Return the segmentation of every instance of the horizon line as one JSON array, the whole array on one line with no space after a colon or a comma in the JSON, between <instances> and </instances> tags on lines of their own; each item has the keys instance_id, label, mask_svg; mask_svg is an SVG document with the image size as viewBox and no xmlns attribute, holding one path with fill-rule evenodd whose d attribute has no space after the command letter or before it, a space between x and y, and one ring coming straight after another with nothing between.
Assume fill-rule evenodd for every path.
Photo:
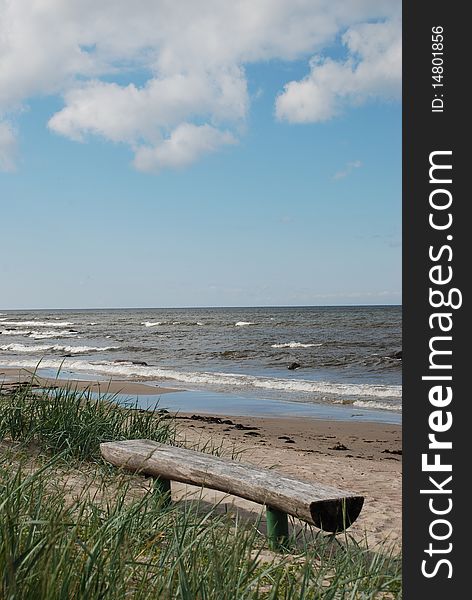
<instances>
[{"instance_id":1,"label":"horizon line","mask_svg":"<svg viewBox=\"0 0 472 600\"><path fill-rule=\"evenodd\" d=\"M321 304L323 305L308 304L296 305L298 304L262 305L212 305L190 306L155 306L117 307L68 307L62 308L58 307L28 308L0 308L0 311L13 311L17 312L34 311L76 311L87 310L91 311L108 310L181 310L185 309L189 310L202 309L241 309L274 308L340 308L385 307L402 307L403 303L390 303L368 304L361 303L359 304Z\"/></svg>"}]
</instances>

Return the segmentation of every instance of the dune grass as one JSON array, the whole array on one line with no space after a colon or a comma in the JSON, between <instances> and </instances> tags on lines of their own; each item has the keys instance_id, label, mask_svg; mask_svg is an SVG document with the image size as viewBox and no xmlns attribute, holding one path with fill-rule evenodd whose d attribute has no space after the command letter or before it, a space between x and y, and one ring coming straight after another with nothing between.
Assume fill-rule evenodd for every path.
<instances>
[{"instance_id":1,"label":"dune grass","mask_svg":"<svg viewBox=\"0 0 472 600\"><path fill-rule=\"evenodd\" d=\"M52 387L38 394L31 383L19 386L11 393L0 395L0 438L4 437L27 444L36 444L44 450L54 454L64 452L66 456L82 460L100 460L99 444L103 442L128 439L151 439L159 442L172 443L175 437L174 421L157 410L151 411L137 410L134 405L119 406L113 401L114 396L99 397L88 390L78 391L71 385L64 387Z\"/></svg>"},{"instance_id":2,"label":"dune grass","mask_svg":"<svg viewBox=\"0 0 472 600\"><path fill-rule=\"evenodd\" d=\"M175 431L173 420L156 413L144 413L69 390L53 390L39 397L26 386L0 397L0 434L3 441L3 457L0 461L0 597L15 600L149 600L153 599L244 600L249 599L314 600L395 599L401 597L400 560L386 547L375 553L343 535L338 542L321 534L300 540L293 553L275 554L269 551L257 524L223 514L200 502L179 502L165 507L163 498L144 486L136 493L136 477L126 476L101 465L98 450L99 442L136 437L174 443ZM72 495L65 481L73 473L80 473L80 484Z\"/></svg>"}]
</instances>

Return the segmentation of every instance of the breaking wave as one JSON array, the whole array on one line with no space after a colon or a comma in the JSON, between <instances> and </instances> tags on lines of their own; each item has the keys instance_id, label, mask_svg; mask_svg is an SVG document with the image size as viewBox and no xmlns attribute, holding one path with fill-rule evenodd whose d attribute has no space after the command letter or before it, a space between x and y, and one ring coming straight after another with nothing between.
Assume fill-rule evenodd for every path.
<instances>
[{"instance_id":1,"label":"breaking wave","mask_svg":"<svg viewBox=\"0 0 472 600\"><path fill-rule=\"evenodd\" d=\"M73 331L42 331L44 332L31 331L28 337L35 339L46 339L51 338L55 339L60 338L67 338L71 337L73 338L77 336L77 332Z\"/></svg>"},{"instance_id":2,"label":"breaking wave","mask_svg":"<svg viewBox=\"0 0 472 600\"><path fill-rule=\"evenodd\" d=\"M319 347L323 345L322 343L306 343L296 342L292 341L287 343L275 344L271 345L272 348L300 348Z\"/></svg>"},{"instance_id":3,"label":"breaking wave","mask_svg":"<svg viewBox=\"0 0 472 600\"><path fill-rule=\"evenodd\" d=\"M119 349L119 347L114 346L104 347L82 346L72 346L55 344L53 345L28 345L12 343L0 346L0 350L18 353L34 353L39 354L47 352L58 352L70 354L84 354L94 352L99 352Z\"/></svg>"},{"instance_id":4,"label":"breaking wave","mask_svg":"<svg viewBox=\"0 0 472 600\"><path fill-rule=\"evenodd\" d=\"M5 319L0 319L2 325L10 326L25 327L69 327L73 325L73 322L61 321L38 321L34 320L26 321L9 321Z\"/></svg>"},{"instance_id":5,"label":"breaking wave","mask_svg":"<svg viewBox=\"0 0 472 600\"><path fill-rule=\"evenodd\" d=\"M41 363L41 368L58 368L62 366L69 370L93 372L111 375L130 377L138 377L144 380L172 380L180 383L194 385L208 385L223 388L256 388L270 390L312 394L322 398L337 398L341 397L401 400L401 385L388 385L341 383L297 379L275 378L233 373L188 372L171 369L140 365L115 363L108 361L91 362L82 360L66 359L65 361L44 359ZM37 366L37 361L31 360L16 360L14 361L1 361L3 366L33 367ZM390 409L398 407L387 404ZM367 406L371 406L371 402L367 401ZM74 350L78 354L78 346ZM66 347L60 347L64 352Z\"/></svg>"},{"instance_id":6,"label":"breaking wave","mask_svg":"<svg viewBox=\"0 0 472 600\"><path fill-rule=\"evenodd\" d=\"M352 403L354 407L370 409L393 410L401 413L402 409L401 405L392 403L369 401L356 400Z\"/></svg>"},{"instance_id":7,"label":"breaking wave","mask_svg":"<svg viewBox=\"0 0 472 600\"><path fill-rule=\"evenodd\" d=\"M21 336L28 337L34 339L44 339L53 338L53 339L65 337L75 337L78 333L74 331L63 331L59 330L53 331L44 330L42 331L18 329L8 329L6 330L0 331L0 335L11 336Z\"/></svg>"},{"instance_id":8,"label":"breaking wave","mask_svg":"<svg viewBox=\"0 0 472 600\"><path fill-rule=\"evenodd\" d=\"M1 335L10 336L20 336L29 335L33 332L29 330L8 329L6 330L0 331Z\"/></svg>"},{"instance_id":9,"label":"breaking wave","mask_svg":"<svg viewBox=\"0 0 472 600\"><path fill-rule=\"evenodd\" d=\"M181 321L171 321L173 322L158 321L154 322L150 321L145 321L140 324L146 327L153 327L161 325L163 326L167 325L184 326L191 326L196 325L200 326L204 325L203 323L199 321L195 322Z\"/></svg>"}]
</instances>

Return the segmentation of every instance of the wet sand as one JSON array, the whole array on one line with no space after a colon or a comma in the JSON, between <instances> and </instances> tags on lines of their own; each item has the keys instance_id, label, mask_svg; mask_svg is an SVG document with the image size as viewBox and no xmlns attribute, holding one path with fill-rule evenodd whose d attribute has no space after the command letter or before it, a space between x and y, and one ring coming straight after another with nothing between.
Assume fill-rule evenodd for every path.
<instances>
[{"instance_id":1,"label":"wet sand","mask_svg":"<svg viewBox=\"0 0 472 600\"><path fill-rule=\"evenodd\" d=\"M0 383L5 387L17 385L19 382L24 383L30 383L34 375L34 383L35 387L70 387L79 391L89 390L101 394L123 394L131 396L150 395L162 394L180 391L167 387L163 387L156 385L151 385L135 381L113 379L73 380L57 378L42 377L34 373L30 369L7 368L0 368Z\"/></svg>"}]
</instances>

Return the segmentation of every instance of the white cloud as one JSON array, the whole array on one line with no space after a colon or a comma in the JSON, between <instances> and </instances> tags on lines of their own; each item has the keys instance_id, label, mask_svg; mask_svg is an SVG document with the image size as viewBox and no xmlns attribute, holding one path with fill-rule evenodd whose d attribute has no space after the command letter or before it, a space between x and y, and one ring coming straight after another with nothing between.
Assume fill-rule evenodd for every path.
<instances>
[{"instance_id":1,"label":"white cloud","mask_svg":"<svg viewBox=\"0 0 472 600\"><path fill-rule=\"evenodd\" d=\"M233 143L244 127L250 101L244 68L249 64L276 59L287 61L306 59L320 52L343 32L349 58L343 63L320 59L312 61L312 71L306 81L290 82L277 100L277 116L292 121L316 120L332 116L343 105L364 101L367 96L386 97L398 87L398 76L388 77L387 61L392 62L392 72L397 72L398 55L394 50L400 36L398 26L389 28L400 6L399 0L201 0L181 0L174 2L158 0L0 0L0 119L19 110L32 98L42 95L61 95L65 105L50 118L49 127L55 132L74 140L83 140L94 134L109 140L129 144L136 152L136 165L154 149L159 165L183 163L175 158L175 136L191 124L209 126L196 131L205 136L200 144L192 143L194 159L208 151L208 139L216 131L224 138L230 131ZM385 24L374 25L371 20L386 20ZM212 141L212 148L228 143Z\"/></svg>"},{"instance_id":2,"label":"white cloud","mask_svg":"<svg viewBox=\"0 0 472 600\"><path fill-rule=\"evenodd\" d=\"M300 123L325 121L339 114L349 105L359 105L376 98L387 99L399 99L401 88L401 26L399 18L379 23L366 23L354 26L348 29L341 39L347 48L348 56L343 62L316 56L310 62L311 72L303 80L289 82L276 100L276 114L279 119Z\"/></svg>"},{"instance_id":3,"label":"white cloud","mask_svg":"<svg viewBox=\"0 0 472 600\"><path fill-rule=\"evenodd\" d=\"M211 74L205 73L177 74L164 78L151 78L142 88L132 84L125 86L95 80L71 89L64 94L66 106L52 117L49 122L49 128L74 140L82 140L86 134L96 134L116 142L126 142L136 144L141 140L151 142L160 138L163 129L174 127L188 118L201 116L210 118L214 121L238 121L245 118L247 109L247 97L246 82L241 69L221 69Z\"/></svg>"},{"instance_id":4,"label":"white cloud","mask_svg":"<svg viewBox=\"0 0 472 600\"><path fill-rule=\"evenodd\" d=\"M188 123L182 123L173 131L169 137L153 147L147 147L143 146L137 149L134 164L139 171L155 172L165 168L175 168L187 166L195 161L201 155L214 152L224 145L236 143L236 139L229 131L221 131L207 124L199 126Z\"/></svg>"},{"instance_id":5,"label":"white cloud","mask_svg":"<svg viewBox=\"0 0 472 600\"><path fill-rule=\"evenodd\" d=\"M0 122L0 171L15 171L15 163L17 148L17 142L11 125L5 122Z\"/></svg>"},{"instance_id":6,"label":"white cloud","mask_svg":"<svg viewBox=\"0 0 472 600\"><path fill-rule=\"evenodd\" d=\"M356 169L360 168L362 166L362 162L359 160L354 160L356 161L351 161L347 163L346 164L343 169L342 169L338 171L333 175L333 179L337 180L345 178L352 173L353 170Z\"/></svg>"}]
</instances>

